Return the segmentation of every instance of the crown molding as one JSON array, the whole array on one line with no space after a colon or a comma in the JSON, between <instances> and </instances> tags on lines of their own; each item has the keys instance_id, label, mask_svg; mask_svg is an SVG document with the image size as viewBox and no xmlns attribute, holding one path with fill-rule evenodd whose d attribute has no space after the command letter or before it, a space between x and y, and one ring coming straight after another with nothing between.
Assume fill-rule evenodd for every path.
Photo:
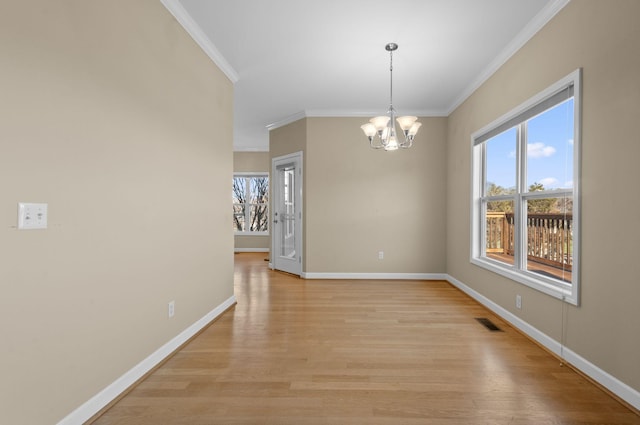
<instances>
[{"instance_id":1,"label":"crown molding","mask_svg":"<svg viewBox=\"0 0 640 425\"><path fill-rule=\"evenodd\" d=\"M220 69L234 85L239 80L239 76L232 66L227 61L200 27L183 7L179 0L160 0L165 7L205 53Z\"/></svg>"},{"instance_id":2,"label":"crown molding","mask_svg":"<svg viewBox=\"0 0 640 425\"><path fill-rule=\"evenodd\" d=\"M450 115L499 69L560 11L571 1L569 0L554 0L542 9L516 36L480 74L470 85L466 87L458 97L454 101L446 112L446 116Z\"/></svg>"},{"instance_id":3,"label":"crown molding","mask_svg":"<svg viewBox=\"0 0 640 425\"><path fill-rule=\"evenodd\" d=\"M307 117L305 111L300 111L300 112L290 115L280 120L267 125L266 128L270 131L278 128Z\"/></svg>"},{"instance_id":4,"label":"crown molding","mask_svg":"<svg viewBox=\"0 0 640 425\"><path fill-rule=\"evenodd\" d=\"M315 110L305 110L305 116L308 117L371 117L386 114L386 111L381 113L381 110L373 111L367 111L331 109L319 109ZM401 115L414 115L420 117L447 117L447 111L443 110L403 110Z\"/></svg>"},{"instance_id":5,"label":"crown molding","mask_svg":"<svg viewBox=\"0 0 640 425\"><path fill-rule=\"evenodd\" d=\"M348 110L338 109L334 110L330 109L318 109L316 110L304 110L288 116L280 120L267 125L266 128L270 131L286 125L304 118L323 117L333 117L337 118L354 117L358 117L360 118L378 116L382 113L379 111L368 111ZM445 117L448 115L446 111L438 110L414 110L412 111L405 111L407 115L414 115L420 117Z\"/></svg>"}]
</instances>

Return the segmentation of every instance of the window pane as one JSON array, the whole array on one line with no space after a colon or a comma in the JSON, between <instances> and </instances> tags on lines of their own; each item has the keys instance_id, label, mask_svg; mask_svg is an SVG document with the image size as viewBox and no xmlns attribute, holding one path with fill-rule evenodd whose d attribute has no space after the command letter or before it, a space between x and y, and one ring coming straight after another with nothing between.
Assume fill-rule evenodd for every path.
<instances>
[{"instance_id":1,"label":"window pane","mask_svg":"<svg viewBox=\"0 0 640 425\"><path fill-rule=\"evenodd\" d=\"M257 178L250 178L250 189L251 189L249 202L254 204L259 203L268 203L268 193L269 189L268 184L268 177L259 177Z\"/></svg>"},{"instance_id":2,"label":"window pane","mask_svg":"<svg viewBox=\"0 0 640 425\"><path fill-rule=\"evenodd\" d=\"M527 186L530 191L546 190L573 187L573 158L574 102L572 98L527 121Z\"/></svg>"},{"instance_id":3,"label":"window pane","mask_svg":"<svg viewBox=\"0 0 640 425\"><path fill-rule=\"evenodd\" d=\"M267 205L261 204L263 205L251 205L251 223L249 229L250 231L261 232L267 231L268 216Z\"/></svg>"},{"instance_id":4,"label":"window pane","mask_svg":"<svg viewBox=\"0 0 640 425\"><path fill-rule=\"evenodd\" d=\"M514 228L513 201L492 201L487 202L486 217L486 253L487 257L512 265L514 264Z\"/></svg>"},{"instance_id":5,"label":"window pane","mask_svg":"<svg viewBox=\"0 0 640 425\"><path fill-rule=\"evenodd\" d=\"M239 175L233 178L233 205L234 203L233 221L234 231L239 232L268 232L268 227L267 207L268 201L269 179L267 175L245 176Z\"/></svg>"},{"instance_id":6,"label":"window pane","mask_svg":"<svg viewBox=\"0 0 640 425\"><path fill-rule=\"evenodd\" d=\"M246 179L243 177L233 177L233 194L232 192L233 199L232 203L238 204L246 202Z\"/></svg>"},{"instance_id":7,"label":"window pane","mask_svg":"<svg viewBox=\"0 0 640 425\"><path fill-rule=\"evenodd\" d=\"M234 231L245 231L245 204L233 204L233 225Z\"/></svg>"},{"instance_id":8,"label":"window pane","mask_svg":"<svg viewBox=\"0 0 640 425\"><path fill-rule=\"evenodd\" d=\"M573 201L571 196L565 197L553 197L527 200L527 265L526 270L549 277L571 283L572 279L573 249Z\"/></svg>"},{"instance_id":9,"label":"window pane","mask_svg":"<svg viewBox=\"0 0 640 425\"><path fill-rule=\"evenodd\" d=\"M516 154L517 132L515 127L489 139L485 142L486 162L485 196L492 196L504 194L514 193L516 188Z\"/></svg>"}]
</instances>

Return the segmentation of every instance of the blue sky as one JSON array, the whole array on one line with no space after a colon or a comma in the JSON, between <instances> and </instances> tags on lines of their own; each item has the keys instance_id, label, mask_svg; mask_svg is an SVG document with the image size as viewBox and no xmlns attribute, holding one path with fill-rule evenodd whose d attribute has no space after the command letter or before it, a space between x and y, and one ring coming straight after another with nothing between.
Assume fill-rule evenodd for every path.
<instances>
[{"instance_id":1,"label":"blue sky","mask_svg":"<svg viewBox=\"0 0 640 425\"><path fill-rule=\"evenodd\" d=\"M535 182L543 184L546 189L569 188L573 187L573 98L533 118L528 121L527 166L527 187ZM512 128L491 139L487 142L487 182L492 182L505 188L511 188L515 186L516 146L516 129Z\"/></svg>"}]
</instances>

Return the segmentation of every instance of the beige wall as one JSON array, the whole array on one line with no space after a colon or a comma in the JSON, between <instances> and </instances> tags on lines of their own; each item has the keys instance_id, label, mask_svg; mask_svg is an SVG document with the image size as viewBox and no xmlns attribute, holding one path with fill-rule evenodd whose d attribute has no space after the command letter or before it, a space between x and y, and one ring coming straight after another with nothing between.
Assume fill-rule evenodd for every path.
<instances>
[{"instance_id":1,"label":"beige wall","mask_svg":"<svg viewBox=\"0 0 640 425\"><path fill-rule=\"evenodd\" d=\"M271 165L269 152L233 152L234 166L234 172L264 172L269 173Z\"/></svg>"},{"instance_id":2,"label":"beige wall","mask_svg":"<svg viewBox=\"0 0 640 425\"><path fill-rule=\"evenodd\" d=\"M582 208L582 302L580 307L565 305L566 340L567 348L640 392L640 337L640 316L637 304L640 299L638 244L640 240L639 205L636 186L640 179L640 147L637 124L640 107L640 27L637 22L640 11L640 2L633 0L610 2L583 0L570 3L471 97L450 116L448 127L447 174L447 269L448 273L558 341L561 341L562 302L469 263L470 180L470 135L474 132L579 67L583 67ZM515 294L522 294L522 311L514 308Z\"/></svg>"},{"instance_id":3,"label":"beige wall","mask_svg":"<svg viewBox=\"0 0 640 425\"><path fill-rule=\"evenodd\" d=\"M304 273L445 273L445 191L446 165L443 160L446 146L446 118L420 118L423 125L412 149L387 152L370 149L360 127L364 118L306 118L275 130L270 133L271 156L275 157L304 150L304 175L303 214L304 238L303 269ZM378 251L384 251L384 260L378 260Z\"/></svg>"},{"instance_id":4,"label":"beige wall","mask_svg":"<svg viewBox=\"0 0 640 425\"><path fill-rule=\"evenodd\" d=\"M263 172L269 174L271 165L269 152L234 152L234 173L243 172L253 173L258 172ZM235 235L234 240L234 244L235 250L249 251L254 250L258 251L269 250L270 244L270 235Z\"/></svg>"},{"instance_id":5,"label":"beige wall","mask_svg":"<svg viewBox=\"0 0 640 425\"><path fill-rule=\"evenodd\" d=\"M307 119L302 119L284 126L274 129L269 132L269 140L270 144L269 148L270 158L277 157L300 151L304 152L306 149L307 125Z\"/></svg>"},{"instance_id":6,"label":"beige wall","mask_svg":"<svg viewBox=\"0 0 640 425\"><path fill-rule=\"evenodd\" d=\"M366 118L307 118L307 148L305 162L306 187L305 191L306 265L305 271L309 273L445 273L445 245L446 165L444 161L446 143L446 118L421 118L422 126L411 149L388 152L371 149L360 127ZM384 260L378 260L378 251L384 251Z\"/></svg>"},{"instance_id":7,"label":"beige wall","mask_svg":"<svg viewBox=\"0 0 640 425\"><path fill-rule=\"evenodd\" d=\"M233 239L228 187L232 174L232 84L200 50L158 0L85 2L36 0L27 2L5 2L0 8L0 94L0 221L1 225L0 310L0 424L54 424L232 295L233 293ZM17 231L17 202L48 202L50 227L46 230ZM176 300L176 317L167 319L167 302Z\"/></svg>"}]
</instances>

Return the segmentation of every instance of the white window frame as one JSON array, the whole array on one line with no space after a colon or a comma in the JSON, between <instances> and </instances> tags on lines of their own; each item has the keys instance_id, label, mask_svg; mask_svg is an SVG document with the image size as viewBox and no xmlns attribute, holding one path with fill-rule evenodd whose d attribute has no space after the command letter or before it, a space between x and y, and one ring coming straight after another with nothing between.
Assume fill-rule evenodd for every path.
<instances>
[{"instance_id":1,"label":"white window frame","mask_svg":"<svg viewBox=\"0 0 640 425\"><path fill-rule=\"evenodd\" d=\"M269 180L269 185L271 185L271 180L268 172L238 172L233 174L233 178L249 178L247 179L265 177ZM271 228L270 223L268 218L267 223L267 231L234 231L234 234L240 236L268 236ZM251 203L247 202L245 208L245 224L250 222ZM250 186L247 182L246 189L247 191L245 199L249 199ZM267 207L269 210L269 203L267 203ZM235 203L232 205L236 205Z\"/></svg>"},{"instance_id":2,"label":"white window frame","mask_svg":"<svg viewBox=\"0 0 640 425\"><path fill-rule=\"evenodd\" d=\"M574 305L579 305L580 281L580 176L581 162L580 158L581 120L581 69L578 69L501 117L471 135L471 156L472 160L471 185L471 246L470 259L471 263L506 277ZM523 237L526 233L526 200L561 195L564 191L525 192L523 179L520 173L520 168L526 159L526 141L518 135L516 155L520 158L517 174L517 184L520 189L516 195L504 195L505 200L513 200L516 226L520 228L515 233L516 252L514 256L514 266L486 257L486 223L483 202L484 167L485 161L483 143L492 137L518 125L541 112L540 108L547 109L560 103L551 103L556 95L566 90L573 85L574 111L573 176L573 251L572 280L570 284L523 269L523 256L526 256L526 242ZM522 142L525 148L522 153Z\"/></svg>"}]
</instances>

